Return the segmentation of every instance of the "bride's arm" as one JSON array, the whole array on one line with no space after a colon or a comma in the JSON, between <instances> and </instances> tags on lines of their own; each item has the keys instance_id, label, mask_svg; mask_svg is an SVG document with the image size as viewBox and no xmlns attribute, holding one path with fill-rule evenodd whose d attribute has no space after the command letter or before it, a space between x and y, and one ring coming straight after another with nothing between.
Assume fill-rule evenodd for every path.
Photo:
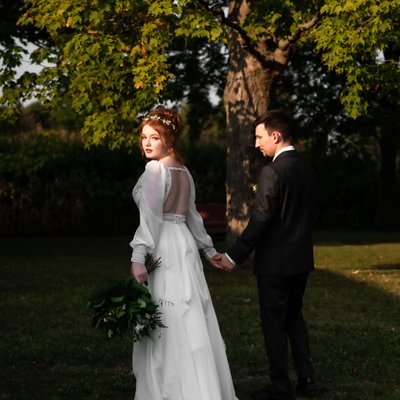
<instances>
[{"instance_id":1,"label":"bride's arm","mask_svg":"<svg viewBox=\"0 0 400 400\"><path fill-rule=\"evenodd\" d=\"M189 207L186 222L196 242L198 248L203 251L208 259L212 259L217 253L215 249L211 238L205 229L203 220L200 214L197 210L195 203L195 189L193 179L189 173L190 183L190 194Z\"/></svg>"},{"instance_id":2,"label":"bride's arm","mask_svg":"<svg viewBox=\"0 0 400 400\"><path fill-rule=\"evenodd\" d=\"M130 244L133 250L131 260L134 263L144 264L147 253L152 253L155 248L158 241L161 226L163 218L163 205L165 189L165 171L163 166L158 161L150 161L146 166L142 179L142 186L138 195L138 205L140 216L140 223Z\"/></svg>"}]
</instances>

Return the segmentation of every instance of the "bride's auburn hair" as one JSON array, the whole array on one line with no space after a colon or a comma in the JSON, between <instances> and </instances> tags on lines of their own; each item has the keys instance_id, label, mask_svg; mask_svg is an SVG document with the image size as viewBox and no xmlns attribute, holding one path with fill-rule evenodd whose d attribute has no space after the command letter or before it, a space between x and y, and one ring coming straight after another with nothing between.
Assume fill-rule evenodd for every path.
<instances>
[{"instance_id":1,"label":"bride's auburn hair","mask_svg":"<svg viewBox=\"0 0 400 400\"><path fill-rule=\"evenodd\" d=\"M150 111L146 117L142 121L139 127L139 135L141 135L144 126L149 125L159 133L162 141L168 149L179 162L181 158L178 154L177 149L183 126L183 122L181 116L175 110L166 108L162 106L157 106L154 110Z\"/></svg>"}]
</instances>

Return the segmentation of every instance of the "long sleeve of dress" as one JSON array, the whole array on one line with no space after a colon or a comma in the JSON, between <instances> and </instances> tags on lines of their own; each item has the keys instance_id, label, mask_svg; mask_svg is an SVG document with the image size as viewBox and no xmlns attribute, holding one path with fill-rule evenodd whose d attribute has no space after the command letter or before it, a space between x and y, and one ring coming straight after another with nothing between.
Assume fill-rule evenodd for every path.
<instances>
[{"instance_id":1,"label":"long sleeve of dress","mask_svg":"<svg viewBox=\"0 0 400 400\"><path fill-rule=\"evenodd\" d=\"M195 188L193 180L189 173L190 181L190 193L189 206L186 218L187 225L193 236L197 245L198 249L202 250L208 258L213 257L217 252L215 249L211 238L205 230L203 220L201 216L197 210L195 204Z\"/></svg>"},{"instance_id":2,"label":"long sleeve of dress","mask_svg":"<svg viewBox=\"0 0 400 400\"><path fill-rule=\"evenodd\" d=\"M134 199L139 209L140 217L140 224L136 231L133 240L129 243L133 250L131 260L133 262L137 262L144 263L146 254L152 253L158 241L160 230L163 220L163 205L165 193L165 182L166 176L164 167L158 161L150 161L146 166L145 170L134 189Z\"/></svg>"}]
</instances>

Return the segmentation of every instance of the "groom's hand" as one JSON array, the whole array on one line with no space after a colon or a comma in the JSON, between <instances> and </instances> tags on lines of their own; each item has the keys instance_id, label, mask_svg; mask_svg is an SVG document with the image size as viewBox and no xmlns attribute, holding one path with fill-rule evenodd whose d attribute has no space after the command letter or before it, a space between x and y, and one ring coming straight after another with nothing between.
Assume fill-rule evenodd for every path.
<instances>
[{"instance_id":1,"label":"groom's hand","mask_svg":"<svg viewBox=\"0 0 400 400\"><path fill-rule=\"evenodd\" d=\"M231 263L226 254L221 254L221 257L218 263L221 269L222 269L229 272L235 269L235 265Z\"/></svg>"},{"instance_id":2,"label":"groom's hand","mask_svg":"<svg viewBox=\"0 0 400 400\"><path fill-rule=\"evenodd\" d=\"M226 271L230 271L234 269L235 265L231 263L225 254L217 253L208 261L213 265L213 266L219 269Z\"/></svg>"}]
</instances>

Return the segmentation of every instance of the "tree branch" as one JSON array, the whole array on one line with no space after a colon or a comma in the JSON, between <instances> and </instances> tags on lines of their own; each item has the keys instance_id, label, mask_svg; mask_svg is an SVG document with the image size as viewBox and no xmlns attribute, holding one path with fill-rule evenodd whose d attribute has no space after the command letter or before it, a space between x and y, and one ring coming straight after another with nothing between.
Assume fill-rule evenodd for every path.
<instances>
[{"instance_id":1,"label":"tree branch","mask_svg":"<svg viewBox=\"0 0 400 400\"><path fill-rule=\"evenodd\" d=\"M298 41L304 32L312 28L319 21L320 15L319 11L307 22L297 27L293 33L288 37L286 39L282 39L278 41L278 48L284 51L287 50L290 45Z\"/></svg>"},{"instance_id":2,"label":"tree branch","mask_svg":"<svg viewBox=\"0 0 400 400\"><path fill-rule=\"evenodd\" d=\"M197 0L200 5L209 12L220 20L222 24L227 26L238 33L244 44L243 48L253 56L266 68L282 68L275 62L270 60L266 60L265 56L254 46L254 42L248 34L246 30L241 27L239 23L233 21L226 17L221 7L211 7L209 0ZM291 45L298 41L303 33L313 27L319 21L320 15L319 11L307 22L298 26L292 34L287 38L278 40L275 44L281 51L287 51L290 45Z\"/></svg>"},{"instance_id":3,"label":"tree branch","mask_svg":"<svg viewBox=\"0 0 400 400\"><path fill-rule=\"evenodd\" d=\"M244 43L244 49L254 56L260 63L264 65L266 61L264 56L254 47L252 40L245 30L237 23L233 21L226 17L221 7L213 9L210 5L208 0L198 0L198 3L209 12L215 16L220 19L221 23L227 26L239 34Z\"/></svg>"}]
</instances>

